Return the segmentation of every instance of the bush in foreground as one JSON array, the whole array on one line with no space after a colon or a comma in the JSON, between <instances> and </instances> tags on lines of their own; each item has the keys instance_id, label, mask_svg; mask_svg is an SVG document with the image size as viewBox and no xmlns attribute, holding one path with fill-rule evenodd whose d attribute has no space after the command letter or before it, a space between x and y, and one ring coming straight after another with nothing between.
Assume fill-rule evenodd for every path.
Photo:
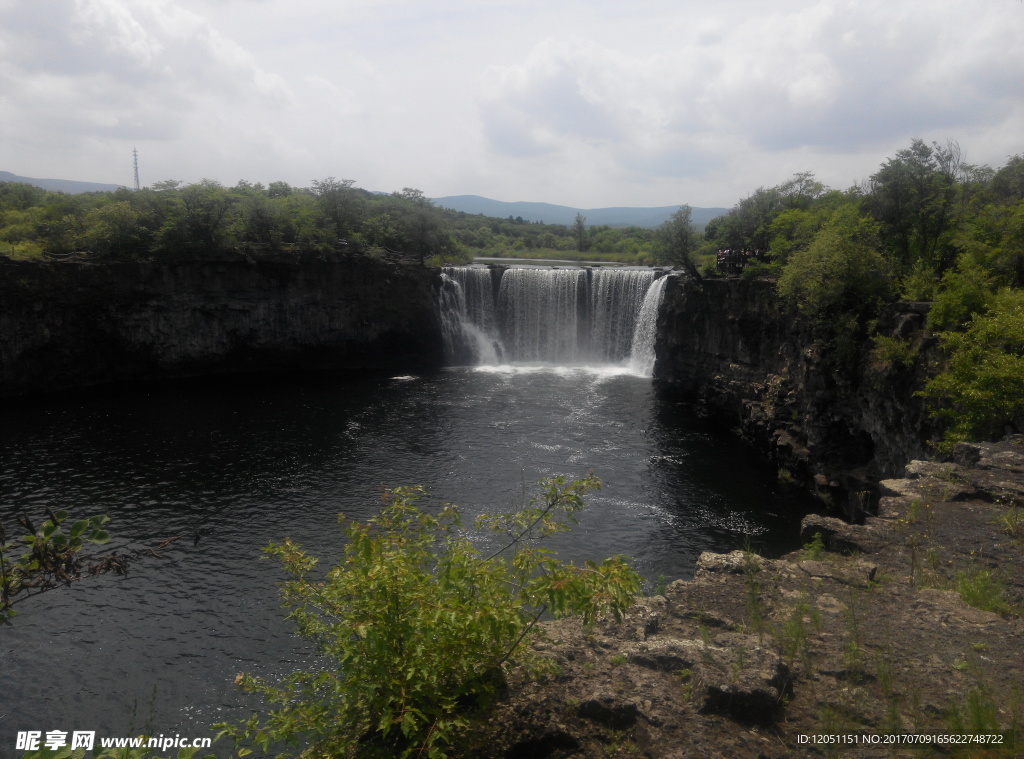
<instances>
[{"instance_id":1,"label":"bush in foreground","mask_svg":"<svg viewBox=\"0 0 1024 759\"><path fill-rule=\"evenodd\" d=\"M462 529L456 506L446 505L434 516L415 505L424 492L418 488L402 488L386 494L383 511L367 523L342 521L347 542L342 559L325 576L313 574L317 562L289 540L266 548L293 577L283 587L284 601L302 636L312 641L330 662L323 670L294 673L276 685L241 674L239 685L280 706L262 721L256 714L245 724L217 726L242 746L300 745L301 757L443 757L471 712L484 707L499 693L507 668L529 661L531 635L542 615L582 614L586 619L607 611L618 614L629 606L640 587L640 578L620 556L581 566L563 563L537 544L547 536L570 529L584 503L583 495L600 483L593 476L566 484L562 477L543 481L543 494L517 513L479 518L477 525L506 535L506 547L483 557Z\"/></svg>"}]
</instances>

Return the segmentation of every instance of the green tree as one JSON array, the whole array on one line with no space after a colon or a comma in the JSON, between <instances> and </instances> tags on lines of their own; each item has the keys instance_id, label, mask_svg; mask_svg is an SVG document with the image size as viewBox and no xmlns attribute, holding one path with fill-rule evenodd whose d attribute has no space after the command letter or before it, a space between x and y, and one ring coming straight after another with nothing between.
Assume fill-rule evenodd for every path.
<instances>
[{"instance_id":1,"label":"green tree","mask_svg":"<svg viewBox=\"0 0 1024 759\"><path fill-rule=\"evenodd\" d=\"M530 639L542 614L592 616L606 609L617 614L630 605L641 579L618 557L580 567L558 561L537 542L574 525L586 492L599 484L591 477L566 484L560 477L544 482L544 494L518 513L480 518L477 523L507 537L507 547L484 557L461 529L458 511L448 504L435 515L416 506L420 488L398 489L386 495L383 511L368 523L343 522L347 539L342 560L324 576L313 572L317 562L289 540L268 547L292 576L282 592L301 636L313 641L332 664L289 676L279 686L244 675L239 684L280 706L262 721L256 716L242 725L219 725L238 742L250 743L267 750L272 743L301 743L301 757L441 757L466 722L466 714L489 703L511 665L530 660Z\"/></svg>"},{"instance_id":2,"label":"green tree","mask_svg":"<svg viewBox=\"0 0 1024 759\"><path fill-rule=\"evenodd\" d=\"M995 281L990 272L970 256L963 255L958 262L957 267L946 272L942 278L939 292L936 296L928 315L928 327L933 330L961 330L974 314L984 312L992 300Z\"/></svg>"},{"instance_id":3,"label":"green tree","mask_svg":"<svg viewBox=\"0 0 1024 759\"><path fill-rule=\"evenodd\" d=\"M955 239L956 246L964 255L968 255L980 266L985 268L1002 283L1024 288L1024 200L1009 202L989 203L976 207L962 225Z\"/></svg>"},{"instance_id":4,"label":"green tree","mask_svg":"<svg viewBox=\"0 0 1024 759\"><path fill-rule=\"evenodd\" d=\"M177 219L180 238L185 242L195 243L217 247L221 244L229 211L237 200L216 180L204 179L197 183L189 185L177 191L181 212Z\"/></svg>"},{"instance_id":5,"label":"green tree","mask_svg":"<svg viewBox=\"0 0 1024 759\"><path fill-rule=\"evenodd\" d=\"M808 211L827 192L827 188L816 180L812 172L801 172L779 185L768 188L761 187L739 202L725 215L713 219L705 226L704 236L712 249L755 250L767 251L777 231L772 229L776 217L788 210Z\"/></svg>"},{"instance_id":6,"label":"green tree","mask_svg":"<svg viewBox=\"0 0 1024 759\"><path fill-rule=\"evenodd\" d=\"M1019 432L1024 428L1024 291L1004 287L993 297L989 310L974 317L963 332L947 332L940 335L949 354L948 367L929 382L920 394L936 403L931 412L933 416L949 424L943 439L947 446L958 440L971 439L992 439L1002 435L1007 425L1014 424Z\"/></svg>"},{"instance_id":7,"label":"green tree","mask_svg":"<svg viewBox=\"0 0 1024 759\"><path fill-rule=\"evenodd\" d=\"M288 183L281 181L274 181L269 184L267 191L268 195L271 199L281 197L286 197L292 194L294 190Z\"/></svg>"},{"instance_id":8,"label":"green tree","mask_svg":"<svg viewBox=\"0 0 1024 759\"><path fill-rule=\"evenodd\" d=\"M698 235L691 220L692 208L688 205L683 205L665 222L657 229L658 256L661 260L684 268L691 276L700 281L701 277L693 260L693 254L697 246Z\"/></svg>"},{"instance_id":9,"label":"green tree","mask_svg":"<svg viewBox=\"0 0 1024 759\"><path fill-rule=\"evenodd\" d=\"M576 249L580 252L587 250L587 238L586 217L578 212L575 217L572 229L574 237L576 241Z\"/></svg>"},{"instance_id":10,"label":"green tree","mask_svg":"<svg viewBox=\"0 0 1024 759\"><path fill-rule=\"evenodd\" d=\"M995 173L990 183L990 194L998 201L1014 203L1024 202L1024 156L1020 155L1011 156L1006 165Z\"/></svg>"},{"instance_id":11,"label":"green tree","mask_svg":"<svg viewBox=\"0 0 1024 759\"><path fill-rule=\"evenodd\" d=\"M85 216L82 243L88 250L117 258L136 258L149 251L150 232L143 223L141 214L128 200L121 200L102 205L89 211Z\"/></svg>"},{"instance_id":12,"label":"green tree","mask_svg":"<svg viewBox=\"0 0 1024 759\"><path fill-rule=\"evenodd\" d=\"M718 225L719 242L722 247L732 249L757 249L766 250L770 241L769 224L782 209L782 197L777 187L765 188L761 187L739 202Z\"/></svg>"},{"instance_id":13,"label":"green tree","mask_svg":"<svg viewBox=\"0 0 1024 759\"><path fill-rule=\"evenodd\" d=\"M285 240L285 227L283 215L283 205L275 202L266 191L260 190L244 194L238 203L237 210L237 237L243 241L277 248Z\"/></svg>"},{"instance_id":14,"label":"green tree","mask_svg":"<svg viewBox=\"0 0 1024 759\"><path fill-rule=\"evenodd\" d=\"M388 198L385 213L392 220L394 227L393 243L399 252L415 257L422 265L428 257L438 255L442 256L454 250L455 244L445 224L443 215L420 190L406 187L400 192L395 192ZM373 230L375 234L380 231L379 222Z\"/></svg>"},{"instance_id":15,"label":"green tree","mask_svg":"<svg viewBox=\"0 0 1024 759\"><path fill-rule=\"evenodd\" d=\"M907 271L919 260L942 274L952 263L956 255L947 245L946 235L952 230L959 187L967 172L958 144L950 142L945 148L934 143L930 146L920 139L914 139L910 147L899 151L870 178L870 190L866 200L868 209L882 225L882 233L902 271Z\"/></svg>"},{"instance_id":16,"label":"green tree","mask_svg":"<svg viewBox=\"0 0 1024 759\"><path fill-rule=\"evenodd\" d=\"M362 217L362 199L359 191L354 188L354 180L346 179L338 180L333 177L329 177L322 180L313 180L312 194L317 198L320 209L327 224L339 238L346 238L357 229Z\"/></svg>"},{"instance_id":17,"label":"green tree","mask_svg":"<svg viewBox=\"0 0 1024 759\"><path fill-rule=\"evenodd\" d=\"M829 191L815 197L812 202L793 205L777 214L768 226L770 240L767 253L773 260L785 263L794 252L808 247L816 235L841 205L858 202L845 193L838 191Z\"/></svg>"},{"instance_id":18,"label":"green tree","mask_svg":"<svg viewBox=\"0 0 1024 759\"><path fill-rule=\"evenodd\" d=\"M0 182L0 212L13 209L23 211L31 207L36 207L42 204L47 194L45 190L31 185L15 182Z\"/></svg>"},{"instance_id":19,"label":"green tree","mask_svg":"<svg viewBox=\"0 0 1024 759\"><path fill-rule=\"evenodd\" d=\"M382 248L389 247L396 247L398 243L398 226L394 218L389 213L385 212L370 217L363 223L363 234L368 243L373 246Z\"/></svg>"},{"instance_id":20,"label":"green tree","mask_svg":"<svg viewBox=\"0 0 1024 759\"><path fill-rule=\"evenodd\" d=\"M894 295L894 286L888 262L879 251L878 224L850 204L838 209L816 235L808 247L794 252L778 280L778 291L784 303L806 319L825 341L825 346L834 352L839 363L849 367L855 361L864 342L869 321L875 317L881 305Z\"/></svg>"}]
</instances>

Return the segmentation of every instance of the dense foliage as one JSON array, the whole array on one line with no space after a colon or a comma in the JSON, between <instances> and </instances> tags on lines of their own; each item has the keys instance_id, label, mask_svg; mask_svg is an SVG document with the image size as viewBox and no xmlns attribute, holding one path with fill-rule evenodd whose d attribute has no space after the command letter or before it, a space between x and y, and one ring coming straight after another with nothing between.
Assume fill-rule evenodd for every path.
<instances>
[{"instance_id":1,"label":"dense foliage","mask_svg":"<svg viewBox=\"0 0 1024 759\"><path fill-rule=\"evenodd\" d=\"M277 181L266 187L242 181L230 189L208 179L184 186L174 181L161 182L135 193L124 189L115 192L68 195L13 183L0 184L0 253L20 257L80 252L111 259L142 258L207 250L235 250L254 253L294 248L423 259L432 256L455 256L458 249L440 213L420 191L408 188L390 195L373 194L354 187L353 181L330 178L314 181L311 188L299 189Z\"/></svg>"},{"instance_id":2,"label":"dense foliage","mask_svg":"<svg viewBox=\"0 0 1024 759\"><path fill-rule=\"evenodd\" d=\"M991 305L982 313L975 314L963 332L942 333L950 352L949 368L929 381L923 392L924 396L937 400L936 415L951 422L946 434L946 444L961 439L983 439L1001 436L1008 422L1024 423L1024 290L1005 288L991 297Z\"/></svg>"},{"instance_id":3,"label":"dense foliage","mask_svg":"<svg viewBox=\"0 0 1024 759\"><path fill-rule=\"evenodd\" d=\"M124 189L115 192L68 195L18 183L0 183L0 254L23 259L80 252L107 259L137 259L207 250L235 250L249 254L294 249L342 252L439 263L468 261L474 256L592 258L651 264L658 259L654 229L588 226L582 216L572 225L533 223L517 218L500 219L437 208L421 191L409 188L388 195L368 192L354 186L354 181L328 177L302 189L277 181L266 186L242 181L232 188L207 179L190 185L168 180L135 192Z\"/></svg>"},{"instance_id":4,"label":"dense foliage","mask_svg":"<svg viewBox=\"0 0 1024 759\"><path fill-rule=\"evenodd\" d=\"M925 391L935 417L948 425L947 439L997 436L1020 415L1020 405L1012 400L1024 381L1024 348L1015 337L1013 309L1008 305L1024 285L1024 157L1014 156L999 170L967 164L957 144L929 144L917 139L883 163L864 185L843 191L829 190L805 172L774 188L761 188L709 224L696 257L707 275L718 276L715 255L719 250L753 252L742 276L774 278L785 305L808 323L824 353L826 369L855 376L869 358L889 357L906 370L915 366L906 344L874 330L883 306L895 297L932 302L927 326L940 332L949 363Z\"/></svg>"},{"instance_id":5,"label":"dense foliage","mask_svg":"<svg viewBox=\"0 0 1024 759\"><path fill-rule=\"evenodd\" d=\"M529 661L531 636L541 615L582 614L586 619L606 610L616 614L627 608L640 587L640 579L619 556L583 566L562 563L537 542L571 527L584 503L583 494L600 484L590 477L566 484L560 477L543 482L543 494L517 513L481 517L477 524L504 536L506 547L483 557L461 527L457 508L447 504L434 514L415 505L422 492L415 487L386 493L384 509L368 523L345 522L344 556L326 575L315 573L316 561L288 539L267 549L293 577L282 590L300 635L312 641L328 660L321 670L295 673L276 684L240 675L241 686L280 706L263 721L256 715L245 724L219 726L238 742L263 748L298 743L302 757L443 757L471 713L487 704L501 686L508 666Z\"/></svg>"}]
</instances>

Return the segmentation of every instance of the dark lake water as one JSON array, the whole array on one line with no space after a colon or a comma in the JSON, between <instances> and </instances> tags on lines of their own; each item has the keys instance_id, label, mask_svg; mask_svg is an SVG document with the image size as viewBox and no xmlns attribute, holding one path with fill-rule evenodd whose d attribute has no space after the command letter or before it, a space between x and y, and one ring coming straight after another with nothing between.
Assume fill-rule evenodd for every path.
<instances>
[{"instance_id":1,"label":"dark lake water","mask_svg":"<svg viewBox=\"0 0 1024 759\"><path fill-rule=\"evenodd\" d=\"M274 587L282 575L271 561L261 559L261 546L288 536L325 558L340 551L336 514L367 518L378 510L382 486L423 484L438 501L456 502L469 514L515 508L542 477L559 474L574 478L593 470L606 486L592 496L579 528L557 545L561 556L577 560L623 552L649 581L689 577L700 551L732 551L746 542L769 552L793 549L803 504L776 484L775 472L726 431L699 423L683 406L656 395L649 380L616 368L490 367L447 369L431 375L356 380L331 378L224 379L3 402L0 430L0 509L7 525L18 510L37 515L46 507L67 509L77 516L107 513L114 541L103 549L144 546L177 534L188 535L158 558L138 560L126 578L106 574L22 603L12 626L0 629L0 755L12 755L17 730L95 730L100 737L144 732L206 737L214 721L247 716L252 707L232 686L239 671L272 677L316 660L283 618ZM203 532L198 546L190 538L197 527Z\"/></svg>"}]
</instances>

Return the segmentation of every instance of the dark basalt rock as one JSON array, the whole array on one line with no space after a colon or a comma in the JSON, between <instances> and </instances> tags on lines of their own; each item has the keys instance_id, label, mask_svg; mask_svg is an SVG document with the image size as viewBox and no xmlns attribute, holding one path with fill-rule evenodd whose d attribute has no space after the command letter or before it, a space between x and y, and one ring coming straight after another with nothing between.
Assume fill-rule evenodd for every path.
<instances>
[{"instance_id":1,"label":"dark basalt rock","mask_svg":"<svg viewBox=\"0 0 1024 759\"><path fill-rule=\"evenodd\" d=\"M867 365L843 371L816 343L807 327L782 310L771 281L708 280L698 283L676 273L667 284L659 320L655 380L661 391L691 400L700 412L723 419L773 458L793 479L834 503L848 519L859 522L876 510L879 493L876 482L899 474L908 460L925 457L924 442L930 432L922 400L914 396L923 368ZM909 340L921 354L935 341L922 331L928 304L896 303L882 316L882 333Z\"/></svg>"},{"instance_id":2,"label":"dark basalt rock","mask_svg":"<svg viewBox=\"0 0 1024 759\"><path fill-rule=\"evenodd\" d=\"M442 362L441 331L433 300L434 270L351 256L294 255L257 260L223 253L220 257L198 256L185 260L91 263L81 261L51 264L0 260L0 395L56 390L121 381L147 380L224 373L306 370L369 371L414 370L437 366Z\"/></svg>"}]
</instances>

